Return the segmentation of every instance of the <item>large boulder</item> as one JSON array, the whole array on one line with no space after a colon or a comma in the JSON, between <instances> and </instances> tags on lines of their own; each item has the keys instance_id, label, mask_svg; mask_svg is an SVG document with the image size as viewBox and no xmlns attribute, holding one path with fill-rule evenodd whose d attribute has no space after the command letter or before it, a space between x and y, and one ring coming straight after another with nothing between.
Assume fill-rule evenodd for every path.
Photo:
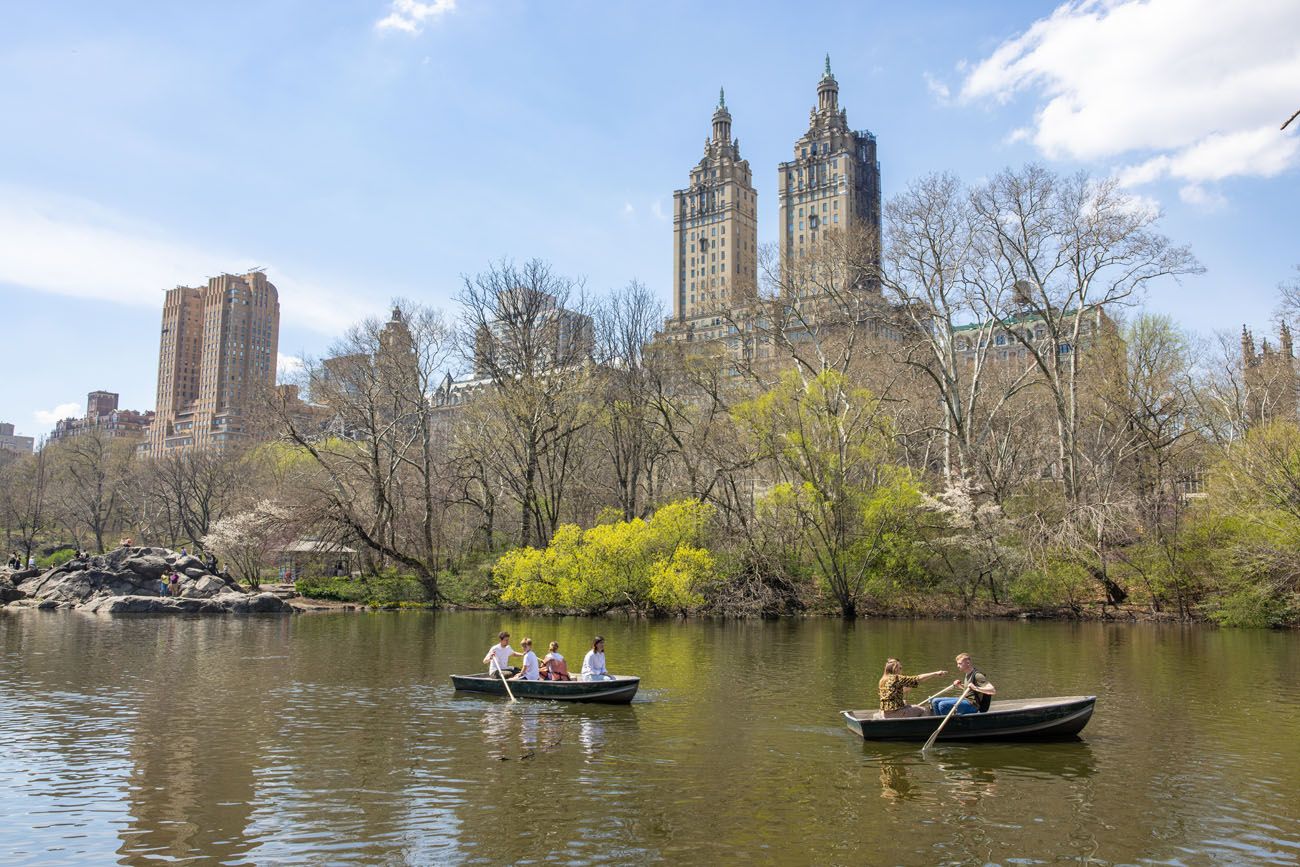
<instances>
[{"instance_id":1,"label":"large boulder","mask_svg":"<svg viewBox=\"0 0 1300 867\"><path fill-rule=\"evenodd\" d=\"M17 588L9 575L0 575L0 605L26 597L26 593Z\"/></svg>"},{"instance_id":2,"label":"large boulder","mask_svg":"<svg viewBox=\"0 0 1300 867\"><path fill-rule=\"evenodd\" d=\"M75 607L98 613L260 613L292 610L273 594L247 594L228 576L210 572L200 559L159 548L120 548L105 555L72 561L44 572L30 575L12 589L16 600L26 596L27 608ZM177 595L163 595L162 582L168 579L174 570L178 574ZM8 602L4 588L0 585L0 601Z\"/></svg>"},{"instance_id":3,"label":"large boulder","mask_svg":"<svg viewBox=\"0 0 1300 867\"><path fill-rule=\"evenodd\" d=\"M174 598L151 596L102 596L78 607L79 611L96 614L152 614L157 613L212 614L286 613L293 611L284 601L268 593L254 595L226 592L212 598Z\"/></svg>"}]
</instances>

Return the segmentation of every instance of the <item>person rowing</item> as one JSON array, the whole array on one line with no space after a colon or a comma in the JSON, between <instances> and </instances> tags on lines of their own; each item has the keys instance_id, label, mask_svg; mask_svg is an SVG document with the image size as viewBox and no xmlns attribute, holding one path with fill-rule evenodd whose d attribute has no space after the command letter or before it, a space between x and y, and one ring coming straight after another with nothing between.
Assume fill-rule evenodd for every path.
<instances>
[{"instance_id":1,"label":"person rowing","mask_svg":"<svg viewBox=\"0 0 1300 867\"><path fill-rule=\"evenodd\" d=\"M886 663L883 674L878 683L879 702L882 716L887 719L925 716L930 712L925 708L907 703L905 695L906 690L919 685L924 681L934 677L946 675L946 671L940 670L914 676L904 675L901 661L890 657Z\"/></svg>"},{"instance_id":2,"label":"person rowing","mask_svg":"<svg viewBox=\"0 0 1300 867\"><path fill-rule=\"evenodd\" d=\"M509 644L510 632L500 631L498 644L492 646L483 659L483 663L489 665L489 675L501 671L503 678L506 673L512 673L516 670L510 667L509 662L511 656L524 656L519 652L514 650Z\"/></svg>"},{"instance_id":3,"label":"person rowing","mask_svg":"<svg viewBox=\"0 0 1300 867\"><path fill-rule=\"evenodd\" d=\"M980 670L976 668L969 653L962 652L956 658L956 662L963 675L962 679L953 681L953 686L964 687L969 691L962 699L948 698L936 698L932 703L933 713L945 716L955 705L957 715L988 712L992 698L996 693L996 688Z\"/></svg>"},{"instance_id":4,"label":"person rowing","mask_svg":"<svg viewBox=\"0 0 1300 867\"><path fill-rule=\"evenodd\" d=\"M595 636L592 645L592 649L588 651L584 657L580 677L581 681L611 680L615 678L607 672L604 649L605 645L603 636Z\"/></svg>"}]
</instances>

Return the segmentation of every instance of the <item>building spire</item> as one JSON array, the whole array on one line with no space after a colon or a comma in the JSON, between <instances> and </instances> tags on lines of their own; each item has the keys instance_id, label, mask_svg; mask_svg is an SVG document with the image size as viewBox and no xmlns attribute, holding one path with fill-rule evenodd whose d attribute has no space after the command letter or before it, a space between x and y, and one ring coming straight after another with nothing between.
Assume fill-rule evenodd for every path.
<instances>
[{"instance_id":1,"label":"building spire","mask_svg":"<svg viewBox=\"0 0 1300 867\"><path fill-rule=\"evenodd\" d=\"M719 95L719 101L712 118L713 142L719 142L725 145L731 141L731 116L725 104L725 90L720 86Z\"/></svg>"},{"instance_id":2,"label":"building spire","mask_svg":"<svg viewBox=\"0 0 1300 867\"><path fill-rule=\"evenodd\" d=\"M818 102L817 111L833 112L838 110L838 84L831 70L829 54L827 54L825 60L825 71L818 84Z\"/></svg>"}]
</instances>

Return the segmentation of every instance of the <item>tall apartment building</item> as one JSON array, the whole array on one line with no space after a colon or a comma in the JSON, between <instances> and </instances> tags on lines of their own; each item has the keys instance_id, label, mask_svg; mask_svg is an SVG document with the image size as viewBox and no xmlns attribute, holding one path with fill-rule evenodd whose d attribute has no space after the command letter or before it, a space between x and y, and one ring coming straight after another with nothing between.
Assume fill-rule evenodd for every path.
<instances>
[{"instance_id":1,"label":"tall apartment building","mask_svg":"<svg viewBox=\"0 0 1300 867\"><path fill-rule=\"evenodd\" d=\"M119 394L105 391L93 391L88 394L86 413L81 418L72 417L59 420L49 438L52 442L94 431L101 431L112 438L141 439L154 418L154 411L143 412L118 409Z\"/></svg>"},{"instance_id":2,"label":"tall apartment building","mask_svg":"<svg viewBox=\"0 0 1300 867\"><path fill-rule=\"evenodd\" d=\"M867 229L879 241L881 222L881 184L875 137L869 132L849 129L846 111L838 105L839 88L827 55L824 72L817 86L817 106L810 111L808 130L794 143L794 159L778 165L779 243L783 273L789 273L794 262L813 253L830 231Z\"/></svg>"},{"instance_id":3,"label":"tall apartment building","mask_svg":"<svg viewBox=\"0 0 1300 867\"><path fill-rule=\"evenodd\" d=\"M188 448L220 447L248 436L248 413L261 391L275 385L279 316L278 291L260 270L241 275L224 274L209 279L206 286L197 288L179 286L167 292L163 308L158 375L156 416L144 446L153 457Z\"/></svg>"},{"instance_id":4,"label":"tall apartment building","mask_svg":"<svg viewBox=\"0 0 1300 867\"><path fill-rule=\"evenodd\" d=\"M0 450L15 452L21 454L31 454L34 450L34 437L15 435L15 426L11 423L0 423Z\"/></svg>"},{"instance_id":5,"label":"tall apartment building","mask_svg":"<svg viewBox=\"0 0 1300 867\"><path fill-rule=\"evenodd\" d=\"M771 314L754 303L758 292L757 199L748 163L740 158L738 141L731 139L731 116L722 97L713 116L713 136L705 142L705 155L690 172L690 186L674 192L673 313L660 337L672 341L726 340L730 352L753 357L764 355L763 340L758 334ZM865 232L868 243L878 245L881 226L881 184L875 137L868 131L849 129L846 112L838 103L839 88L828 59L817 87L817 105L810 112L809 128L794 144L794 159L778 164L780 270L784 294L801 285L819 285L796 273L795 263L817 250L832 232ZM897 331L878 322L872 327L877 334ZM812 316L809 305L802 305L805 321Z\"/></svg>"},{"instance_id":6,"label":"tall apartment building","mask_svg":"<svg viewBox=\"0 0 1300 867\"><path fill-rule=\"evenodd\" d=\"M755 298L757 281L757 199L748 162L740 157L738 139L731 139L731 115L726 106L724 93L720 91L718 105L712 117L712 136L705 141L704 156L691 171L689 186L674 192L674 271L673 318L679 326Z\"/></svg>"}]
</instances>

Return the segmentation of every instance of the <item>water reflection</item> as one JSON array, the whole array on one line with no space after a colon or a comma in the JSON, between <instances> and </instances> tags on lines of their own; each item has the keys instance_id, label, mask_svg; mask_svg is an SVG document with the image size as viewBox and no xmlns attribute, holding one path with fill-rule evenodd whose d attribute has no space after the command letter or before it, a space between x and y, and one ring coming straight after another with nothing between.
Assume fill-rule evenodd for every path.
<instances>
[{"instance_id":1,"label":"water reflection","mask_svg":"<svg viewBox=\"0 0 1300 867\"><path fill-rule=\"evenodd\" d=\"M1300 699L1300 639L1295 635L1067 624L790 622L778 624L600 621L619 651L619 669L641 673L653 702L617 707L455 695L447 677L481 658L484 637L502 629L548 635L571 647L590 640L591 620L464 614L212 620L0 616L0 849L11 862L218 861L233 863L563 862L969 863L1098 859L1113 862L1188 862L1194 852L1221 863L1297 861L1300 717L1290 711ZM1082 741L1026 744L939 744L922 758L919 744L863 743L839 724L838 709L868 705L878 671L845 667L842 660L896 653L921 660L937 646L976 649L1006 695L1098 693L1104 697ZM1186 684L1213 674L1221 690L1212 709L1187 702ZM783 659L783 678L738 669L737 660Z\"/></svg>"},{"instance_id":2,"label":"water reflection","mask_svg":"<svg viewBox=\"0 0 1300 867\"><path fill-rule=\"evenodd\" d=\"M907 800L913 797L913 785L906 762L892 759L883 759L880 764L881 797L887 800L898 801Z\"/></svg>"},{"instance_id":3,"label":"water reflection","mask_svg":"<svg viewBox=\"0 0 1300 867\"><path fill-rule=\"evenodd\" d=\"M602 719L592 716L581 716L578 721L578 741L582 748L588 762L599 761L603 754L605 743L605 727ZM635 721L635 714L630 714L631 718Z\"/></svg>"}]
</instances>

